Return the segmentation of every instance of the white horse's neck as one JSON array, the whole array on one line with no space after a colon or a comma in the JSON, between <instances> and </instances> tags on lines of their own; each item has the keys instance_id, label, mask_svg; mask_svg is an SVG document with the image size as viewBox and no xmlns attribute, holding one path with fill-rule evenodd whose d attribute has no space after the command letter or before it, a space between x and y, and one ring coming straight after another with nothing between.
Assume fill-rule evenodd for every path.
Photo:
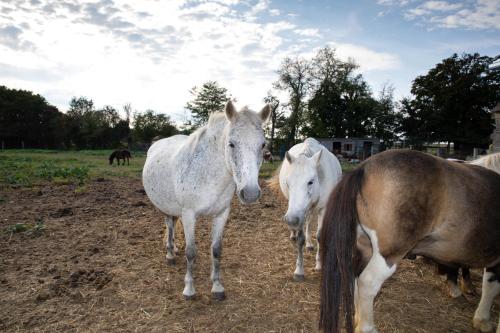
<instances>
[{"instance_id":1,"label":"white horse's neck","mask_svg":"<svg viewBox=\"0 0 500 333\"><path fill-rule=\"evenodd\" d=\"M226 176L227 180L232 180L232 176L230 171L227 167L225 160L225 148L229 122L223 114L215 114L211 116L207 125L197 130L192 136L188 145L192 147L192 153L202 159L201 155L206 155L205 158L206 164L201 167L205 168L209 168L211 167L220 169L221 175Z\"/></svg>"}]
</instances>

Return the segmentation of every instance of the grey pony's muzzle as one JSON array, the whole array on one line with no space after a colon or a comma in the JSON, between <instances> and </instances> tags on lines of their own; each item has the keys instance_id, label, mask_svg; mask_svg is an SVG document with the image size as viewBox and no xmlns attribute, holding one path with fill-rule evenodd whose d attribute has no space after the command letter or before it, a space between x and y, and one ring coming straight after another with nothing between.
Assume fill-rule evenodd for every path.
<instances>
[{"instance_id":1,"label":"grey pony's muzzle","mask_svg":"<svg viewBox=\"0 0 500 333\"><path fill-rule=\"evenodd\" d=\"M244 188L239 191L238 195L241 201L246 204L252 203L256 201L260 198L261 192L260 188L258 187L251 187L245 186Z\"/></svg>"},{"instance_id":2,"label":"grey pony's muzzle","mask_svg":"<svg viewBox=\"0 0 500 333\"><path fill-rule=\"evenodd\" d=\"M292 229L298 229L301 225L303 220L304 219L294 214L290 214L286 213L284 218L288 226Z\"/></svg>"}]
</instances>

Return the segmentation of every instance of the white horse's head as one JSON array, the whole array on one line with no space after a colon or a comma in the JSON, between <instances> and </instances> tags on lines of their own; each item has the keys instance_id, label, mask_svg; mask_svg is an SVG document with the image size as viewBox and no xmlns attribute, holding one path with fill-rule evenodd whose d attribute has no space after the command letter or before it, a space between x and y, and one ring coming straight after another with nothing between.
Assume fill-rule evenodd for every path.
<instances>
[{"instance_id":1,"label":"white horse's head","mask_svg":"<svg viewBox=\"0 0 500 333\"><path fill-rule=\"evenodd\" d=\"M318 171L322 152L322 149L310 157L301 154L297 157L292 156L288 151L286 154L286 160L289 164L289 170L286 177L286 185L288 188L288 208L284 218L290 228L299 228L304 222L306 215L310 208L318 202L320 194L320 188Z\"/></svg>"},{"instance_id":2,"label":"white horse's head","mask_svg":"<svg viewBox=\"0 0 500 333\"><path fill-rule=\"evenodd\" d=\"M262 126L268 119L272 110L268 104L258 113L252 111L245 107L238 113L230 100L226 105L225 110L225 114L230 123L226 128L226 141L225 156L226 164L231 173L236 184L236 190L239 200L244 204L255 202L260 196L261 191L258 182L259 171L263 156L262 151L265 145L265 141L264 132Z\"/></svg>"}]
</instances>

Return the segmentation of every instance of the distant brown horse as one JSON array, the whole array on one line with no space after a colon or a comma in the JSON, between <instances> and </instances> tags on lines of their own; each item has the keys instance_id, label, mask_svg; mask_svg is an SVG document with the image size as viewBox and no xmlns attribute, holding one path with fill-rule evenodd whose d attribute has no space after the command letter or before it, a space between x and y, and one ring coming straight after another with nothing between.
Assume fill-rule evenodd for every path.
<instances>
[{"instance_id":1,"label":"distant brown horse","mask_svg":"<svg viewBox=\"0 0 500 333\"><path fill-rule=\"evenodd\" d=\"M390 150L371 157L342 179L332 193L327 208L320 238L321 257L323 265L320 293L320 327L326 332L340 332L343 319L348 333L355 332L376 332L373 316L373 302L384 281L394 273L400 260L408 254L421 255L448 266L478 268L485 268L481 300L473 318L473 326L483 332L491 331L490 312L494 299L500 292L500 210L497 206L500 200L500 175L483 167L447 161L427 154L406 150Z\"/></svg>"},{"instance_id":2,"label":"distant brown horse","mask_svg":"<svg viewBox=\"0 0 500 333\"><path fill-rule=\"evenodd\" d=\"M273 157L272 153L268 150L264 150L263 153L263 160L269 162L269 163L273 163Z\"/></svg>"},{"instance_id":3,"label":"distant brown horse","mask_svg":"<svg viewBox=\"0 0 500 333\"><path fill-rule=\"evenodd\" d=\"M118 166L119 164L120 166L120 159L124 160L123 161L123 165L125 165L125 160L127 161L127 165L129 165L129 158L132 158L130 151L129 151L125 149L121 150L116 150L110 155L109 160L109 164L111 165L113 164L113 160L116 158Z\"/></svg>"}]
</instances>

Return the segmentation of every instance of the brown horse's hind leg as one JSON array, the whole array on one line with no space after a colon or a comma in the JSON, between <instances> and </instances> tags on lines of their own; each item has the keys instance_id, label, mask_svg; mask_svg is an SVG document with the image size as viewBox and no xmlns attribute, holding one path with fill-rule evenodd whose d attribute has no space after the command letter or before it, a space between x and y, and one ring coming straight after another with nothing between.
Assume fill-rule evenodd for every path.
<instances>
[{"instance_id":1,"label":"brown horse's hind leg","mask_svg":"<svg viewBox=\"0 0 500 333\"><path fill-rule=\"evenodd\" d=\"M389 266L385 258L380 253L376 232L367 228L364 228L369 236L372 247L372 254L370 260L357 279L357 287L355 291L356 317L355 315L356 329L356 333L376 333L377 331L374 324L373 307L374 298L378 293L384 281L392 275L396 269L396 263Z\"/></svg>"},{"instance_id":2,"label":"brown horse's hind leg","mask_svg":"<svg viewBox=\"0 0 500 333\"><path fill-rule=\"evenodd\" d=\"M477 309L476 309L473 320L473 327L483 332L489 332L493 330L493 325L490 321L490 316L491 308L495 298L500 292L500 265L498 265L493 268L488 268L484 270L481 299ZM500 321L496 331L496 332L500 333Z\"/></svg>"}]
</instances>

